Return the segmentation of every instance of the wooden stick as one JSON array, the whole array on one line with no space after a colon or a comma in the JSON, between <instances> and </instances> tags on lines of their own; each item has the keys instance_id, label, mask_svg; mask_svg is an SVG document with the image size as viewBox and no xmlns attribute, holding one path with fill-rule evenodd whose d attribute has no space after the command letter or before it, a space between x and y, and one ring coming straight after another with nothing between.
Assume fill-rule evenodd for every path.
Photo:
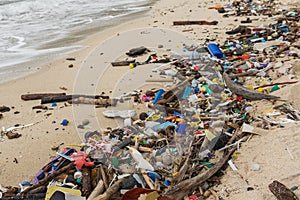
<instances>
[{"instance_id":1,"label":"wooden stick","mask_svg":"<svg viewBox=\"0 0 300 200\"><path fill-rule=\"evenodd\" d=\"M65 95L57 96L49 98L47 97L43 97L41 100L41 104L51 103L56 102L62 102L71 100L76 99L82 98L95 99L109 99L109 96L97 95L80 95L74 94L76 95Z\"/></svg>"},{"instance_id":2,"label":"wooden stick","mask_svg":"<svg viewBox=\"0 0 300 200\"><path fill-rule=\"evenodd\" d=\"M190 158L191 154L192 154L191 149L192 145L194 141L194 137L190 143L188 151L187 151L188 153L186 157L185 161L183 165L180 169L177 175L174 177L173 182L176 183L177 183L183 180L184 178L184 176L187 170L188 170Z\"/></svg>"},{"instance_id":3,"label":"wooden stick","mask_svg":"<svg viewBox=\"0 0 300 200\"><path fill-rule=\"evenodd\" d=\"M237 74L230 75L230 78L234 78L238 77L247 76L251 75L252 76L256 75L258 72L259 71L252 72L254 71L248 71L246 72L245 72Z\"/></svg>"},{"instance_id":4,"label":"wooden stick","mask_svg":"<svg viewBox=\"0 0 300 200\"><path fill-rule=\"evenodd\" d=\"M172 101L178 97L179 97L179 94L182 93L186 85L190 83L188 82L192 79L188 79L184 81L177 84L173 86L167 91L165 92L160 100L158 100L157 104L165 105L165 104L170 102Z\"/></svg>"},{"instance_id":5,"label":"wooden stick","mask_svg":"<svg viewBox=\"0 0 300 200\"><path fill-rule=\"evenodd\" d=\"M255 89L260 88L273 86L276 85L286 85L291 84L298 83L298 81L291 81L289 82L282 82L278 83L268 84L260 86L257 86L253 88Z\"/></svg>"},{"instance_id":6,"label":"wooden stick","mask_svg":"<svg viewBox=\"0 0 300 200\"><path fill-rule=\"evenodd\" d=\"M175 81L171 78L163 78L159 79L146 79L146 82L171 82Z\"/></svg>"},{"instance_id":7,"label":"wooden stick","mask_svg":"<svg viewBox=\"0 0 300 200\"><path fill-rule=\"evenodd\" d=\"M91 168L89 167L83 166L82 169L82 196L88 197L91 193L92 190L91 185Z\"/></svg>"},{"instance_id":8,"label":"wooden stick","mask_svg":"<svg viewBox=\"0 0 300 200\"><path fill-rule=\"evenodd\" d=\"M279 55L290 48L290 46L288 45L284 45L283 47L278 49L275 51L275 55L279 56Z\"/></svg>"},{"instance_id":9,"label":"wooden stick","mask_svg":"<svg viewBox=\"0 0 300 200\"><path fill-rule=\"evenodd\" d=\"M173 24L174 26L183 25L217 25L218 23L218 21L213 21L209 22L209 21L200 20L198 21L174 21Z\"/></svg>"},{"instance_id":10,"label":"wooden stick","mask_svg":"<svg viewBox=\"0 0 300 200\"><path fill-rule=\"evenodd\" d=\"M58 170L52 174L49 175L43 179L38 182L38 183L27 188L22 192L19 194L22 196L26 194L30 191L43 185L44 185L48 184L51 180L63 173L68 172L66 171L70 170L74 168L74 163L72 163L74 162L70 163L64 167Z\"/></svg>"},{"instance_id":11,"label":"wooden stick","mask_svg":"<svg viewBox=\"0 0 300 200\"><path fill-rule=\"evenodd\" d=\"M117 100L109 99L100 99L84 98L75 98L77 99L69 100L68 103L73 104L87 104L98 105L96 106L100 107L115 106L117 102Z\"/></svg>"},{"instance_id":12,"label":"wooden stick","mask_svg":"<svg viewBox=\"0 0 300 200\"><path fill-rule=\"evenodd\" d=\"M141 169L142 175L146 182L150 188L151 189L155 189L155 187L152 183L148 175L147 175L145 170L143 169Z\"/></svg>"},{"instance_id":13,"label":"wooden stick","mask_svg":"<svg viewBox=\"0 0 300 200\"><path fill-rule=\"evenodd\" d=\"M101 180L100 180L97 185L94 189L90 195L87 200L94 200L94 198L103 193L104 189L104 182Z\"/></svg>"},{"instance_id":14,"label":"wooden stick","mask_svg":"<svg viewBox=\"0 0 300 200\"><path fill-rule=\"evenodd\" d=\"M108 182L106 174L104 170L104 169L103 165L100 165L100 169L101 175L103 182L105 190L109 189L108 188Z\"/></svg>"},{"instance_id":15,"label":"wooden stick","mask_svg":"<svg viewBox=\"0 0 300 200\"><path fill-rule=\"evenodd\" d=\"M25 94L21 95L21 99L26 101L31 100L36 100L44 98L51 98L53 97L66 95L66 93L36 93L32 94Z\"/></svg>"},{"instance_id":16,"label":"wooden stick","mask_svg":"<svg viewBox=\"0 0 300 200\"><path fill-rule=\"evenodd\" d=\"M211 189L208 191L210 191L212 195L215 199L215 200L219 200L218 194L213 190Z\"/></svg>"},{"instance_id":17,"label":"wooden stick","mask_svg":"<svg viewBox=\"0 0 300 200\"><path fill-rule=\"evenodd\" d=\"M118 192L120 183L125 179L123 178L124 179L120 179L116 182L110 187L108 188L104 194L99 195L94 198L94 200L109 200L110 198L113 194Z\"/></svg>"}]
</instances>

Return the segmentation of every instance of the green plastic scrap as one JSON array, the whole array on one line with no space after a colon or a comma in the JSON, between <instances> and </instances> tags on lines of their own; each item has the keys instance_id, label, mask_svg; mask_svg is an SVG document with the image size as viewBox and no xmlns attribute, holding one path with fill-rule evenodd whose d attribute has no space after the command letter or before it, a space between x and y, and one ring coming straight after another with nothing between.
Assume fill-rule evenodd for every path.
<instances>
[{"instance_id":1,"label":"green plastic scrap","mask_svg":"<svg viewBox=\"0 0 300 200\"><path fill-rule=\"evenodd\" d=\"M201 164L207 166L209 168L211 168L215 165L213 163L207 162L201 162Z\"/></svg>"},{"instance_id":2,"label":"green plastic scrap","mask_svg":"<svg viewBox=\"0 0 300 200\"><path fill-rule=\"evenodd\" d=\"M114 167L118 167L119 163L119 160L117 158L113 158L112 160L112 164Z\"/></svg>"},{"instance_id":3,"label":"green plastic scrap","mask_svg":"<svg viewBox=\"0 0 300 200\"><path fill-rule=\"evenodd\" d=\"M273 92L279 90L281 88L277 85L275 85L271 88L270 92Z\"/></svg>"}]
</instances>

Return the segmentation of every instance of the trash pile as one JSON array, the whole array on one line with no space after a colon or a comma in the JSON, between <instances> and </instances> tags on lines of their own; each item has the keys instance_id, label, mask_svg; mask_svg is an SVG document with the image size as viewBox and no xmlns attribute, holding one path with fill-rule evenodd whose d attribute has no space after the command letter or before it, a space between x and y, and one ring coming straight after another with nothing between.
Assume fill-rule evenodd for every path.
<instances>
[{"instance_id":1,"label":"trash pile","mask_svg":"<svg viewBox=\"0 0 300 200\"><path fill-rule=\"evenodd\" d=\"M168 63L169 68L158 71L167 75L166 70L172 69L171 78L177 78L172 87L149 90L135 94L134 99L141 104L147 104L149 109L145 112L117 112L109 109L104 112L105 116L113 118L118 117L124 118L124 127L113 128L102 131L86 132L84 143L65 147L63 151L57 152L57 156L41 168L32 182L23 182L17 187L4 187L0 188L3 199L94 199L98 200L109 199L204 199L212 195L216 200L221 198L213 188L220 183L223 173L220 169L228 164L233 170L237 170L234 165L234 153L254 132L255 127L267 129L272 126L283 127L285 123L292 123L299 120L299 112L289 102L279 103L280 97L272 94L282 86L296 83L296 75L291 74L291 70L299 61L300 54L299 31L300 27L299 16L300 8L279 9L273 1L264 1L255 3L251 1L236 1L230 6L217 6L218 13L225 13L223 17L238 16L249 16L243 23L252 23L251 16L267 15L278 17L276 23L253 27L241 25L230 31L226 32L229 36L223 45L210 43L205 47L183 47L184 55L171 57L171 59L154 62L155 56L151 55L146 63L135 63L134 59L111 63L116 66L142 67L143 64L154 63ZM42 104L65 101L72 103L87 103L104 107L115 106L118 102L105 96L68 95L62 94L58 96L54 94L47 97L43 96ZM261 116L257 116L253 104L254 100L267 100L275 103L272 109L263 111ZM148 52L146 48L140 47L129 51L128 56L134 57ZM293 193L290 189L278 190L271 189L275 196L283 195L283 191L293 197ZM295 80L288 82L276 82L277 78L284 75ZM276 183L274 187L285 188L282 184Z\"/></svg>"}]
</instances>

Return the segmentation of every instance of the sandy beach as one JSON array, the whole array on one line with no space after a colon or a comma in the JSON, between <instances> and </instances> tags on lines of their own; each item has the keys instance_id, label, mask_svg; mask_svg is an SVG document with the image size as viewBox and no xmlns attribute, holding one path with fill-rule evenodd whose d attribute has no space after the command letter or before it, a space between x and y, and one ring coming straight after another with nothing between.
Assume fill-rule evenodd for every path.
<instances>
[{"instance_id":1,"label":"sandy beach","mask_svg":"<svg viewBox=\"0 0 300 200\"><path fill-rule=\"evenodd\" d=\"M79 43L83 48L60 59L52 61L40 67L37 72L21 78L0 84L1 104L11 108L10 112L3 113L3 117L0 121L0 126L6 128L18 125L34 124L18 131L23 136L10 140L5 137L1 138L0 147L0 186L17 185L21 182L32 180L38 170L54 156L56 151L50 149L58 145L61 151L66 144L79 144L83 142L85 132L90 131L101 130L110 127L122 126L123 121L106 118L101 113L107 108L98 108L88 105L79 106L66 103L59 103L55 106L47 105L49 109L38 112L31 107L41 104L39 100L33 101L24 101L20 98L22 94L53 92L65 92L69 94L76 94L97 95L102 94L117 97L130 91L165 87L168 82L146 83L146 78L160 78L153 70L157 65L150 65L144 68L138 67L131 69L127 67L112 67L110 61L121 60L129 49L142 46L157 52L162 57L166 54L182 54L182 45L205 45L206 39L222 44L226 39L225 31L232 30L241 20L245 20L246 16L224 18L214 9L207 9L216 4L228 5L233 2L215 1L200 1L162 0L155 3L147 13L134 19L92 35ZM232 200L236 199L274 200L276 199L268 189L268 185L274 180L279 180L288 187L299 186L300 182L300 140L299 121L294 123L289 123L282 128L272 127L268 130L256 127L255 132L259 135L254 135L249 141L245 142L237 152L236 166L243 178L229 168L225 169L220 184L213 188L220 193L223 198ZM299 83L283 87L273 94L293 103L295 109L300 109ZM173 26L173 20L194 20L219 21L218 25ZM264 16L253 16L251 26L273 23L271 18ZM145 109L145 105L135 105L131 101L117 106L117 109L136 109L138 113ZM264 110L272 107L272 102L263 100L255 104L258 116ZM90 123L83 129L77 128L86 118ZM67 126L61 126L62 119L67 119L69 122ZM280 77L277 82L288 81L287 77ZM259 165L259 170L252 170L253 163ZM294 73L297 80L298 72L296 68ZM300 195L299 188L294 194ZM73 58L76 60L66 60L66 58ZM141 57L141 61L147 57ZM254 190L246 189L250 187Z\"/></svg>"}]
</instances>

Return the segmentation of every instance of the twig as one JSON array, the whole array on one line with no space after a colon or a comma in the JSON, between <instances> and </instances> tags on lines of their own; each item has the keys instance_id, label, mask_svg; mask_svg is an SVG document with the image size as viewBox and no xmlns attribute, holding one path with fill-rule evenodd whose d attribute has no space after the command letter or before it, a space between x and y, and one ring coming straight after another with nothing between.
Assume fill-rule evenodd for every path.
<instances>
[{"instance_id":1,"label":"twig","mask_svg":"<svg viewBox=\"0 0 300 200\"><path fill-rule=\"evenodd\" d=\"M213 190L211 189L209 190L215 199L215 200L219 200L218 194Z\"/></svg>"},{"instance_id":2,"label":"twig","mask_svg":"<svg viewBox=\"0 0 300 200\"><path fill-rule=\"evenodd\" d=\"M220 149L218 150L221 151L222 151L236 145L238 146L240 143L244 141L244 138L243 138L239 140L234 143L224 147Z\"/></svg>"},{"instance_id":3,"label":"twig","mask_svg":"<svg viewBox=\"0 0 300 200\"><path fill-rule=\"evenodd\" d=\"M286 85L291 84L298 83L298 81L292 81L290 82L284 82L278 83L268 84L260 86L257 86L253 88L255 89L260 88L273 86L276 85Z\"/></svg>"},{"instance_id":4,"label":"twig","mask_svg":"<svg viewBox=\"0 0 300 200\"><path fill-rule=\"evenodd\" d=\"M283 181L287 179L294 178L298 176L300 176L300 173L296 173L298 174L294 174L280 180Z\"/></svg>"},{"instance_id":5,"label":"twig","mask_svg":"<svg viewBox=\"0 0 300 200\"><path fill-rule=\"evenodd\" d=\"M183 165L180 169L177 175L174 177L173 182L176 183L177 183L183 180L184 178L184 176L186 172L188 169L189 165L188 165L189 163L192 152L191 153L191 148L194 141L194 137L192 140L192 142L191 140L187 153L188 151L187 157L186 155L186 159Z\"/></svg>"},{"instance_id":6,"label":"twig","mask_svg":"<svg viewBox=\"0 0 300 200\"><path fill-rule=\"evenodd\" d=\"M87 200L94 200L94 198L101 194L104 190L104 182L101 180L100 180L97 185L94 189L90 195Z\"/></svg>"},{"instance_id":7,"label":"twig","mask_svg":"<svg viewBox=\"0 0 300 200\"><path fill-rule=\"evenodd\" d=\"M103 165L100 165L100 169L101 175L103 182L105 190L106 189L108 189L108 182L106 174L104 170Z\"/></svg>"},{"instance_id":8,"label":"twig","mask_svg":"<svg viewBox=\"0 0 300 200\"><path fill-rule=\"evenodd\" d=\"M83 166L82 169L82 196L88 197L91 193L92 192L91 183L91 168L89 167Z\"/></svg>"},{"instance_id":9,"label":"twig","mask_svg":"<svg viewBox=\"0 0 300 200\"><path fill-rule=\"evenodd\" d=\"M118 192L120 183L125 179L123 178L124 179L120 179L107 189L105 193L98 196L93 199L94 200L109 200L110 198L113 194Z\"/></svg>"},{"instance_id":10,"label":"twig","mask_svg":"<svg viewBox=\"0 0 300 200\"><path fill-rule=\"evenodd\" d=\"M61 174L64 173L69 170L73 168L74 168L74 163L72 163L74 162L70 163L64 167L58 170L54 173L49 175L40 181L38 183L27 188L22 192L21 193L20 195L22 196L29 192L30 191L43 185L48 184L49 180L50 181Z\"/></svg>"},{"instance_id":11,"label":"twig","mask_svg":"<svg viewBox=\"0 0 300 200\"><path fill-rule=\"evenodd\" d=\"M151 189L155 189L155 187L152 183L148 175L147 175L145 170L143 169L141 169L142 175L145 180L147 184L150 188Z\"/></svg>"},{"instance_id":12,"label":"twig","mask_svg":"<svg viewBox=\"0 0 300 200\"><path fill-rule=\"evenodd\" d=\"M239 77L251 75L253 76L257 74L259 72L257 71L247 71L247 72L236 74L230 75L230 78L234 78Z\"/></svg>"}]
</instances>

